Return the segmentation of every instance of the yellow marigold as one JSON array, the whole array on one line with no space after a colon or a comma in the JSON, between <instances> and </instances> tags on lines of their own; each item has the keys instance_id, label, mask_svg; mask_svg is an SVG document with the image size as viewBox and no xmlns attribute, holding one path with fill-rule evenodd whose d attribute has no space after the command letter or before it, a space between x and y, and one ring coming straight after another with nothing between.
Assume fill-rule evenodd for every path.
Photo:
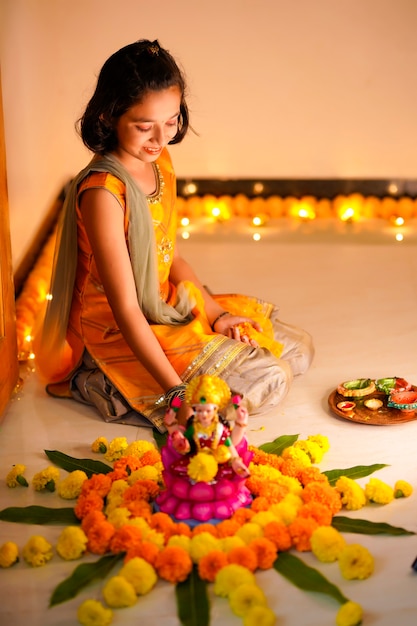
<instances>
[{"instance_id":1,"label":"yellow marigold","mask_svg":"<svg viewBox=\"0 0 417 626\"><path fill-rule=\"evenodd\" d=\"M19 561L19 550L17 544L11 541L4 543L0 548L0 567L5 568L10 567Z\"/></svg>"},{"instance_id":2,"label":"yellow marigold","mask_svg":"<svg viewBox=\"0 0 417 626\"><path fill-rule=\"evenodd\" d=\"M251 476L260 478L266 481L271 481L273 482L278 480L282 475L281 471L274 467L266 465L257 465L252 462L249 465L249 469Z\"/></svg>"},{"instance_id":3,"label":"yellow marigold","mask_svg":"<svg viewBox=\"0 0 417 626\"><path fill-rule=\"evenodd\" d=\"M27 542L23 548L22 555L26 562L33 567L43 566L52 558L53 554L52 546L44 537L37 535L33 535Z\"/></svg>"},{"instance_id":4,"label":"yellow marigold","mask_svg":"<svg viewBox=\"0 0 417 626\"><path fill-rule=\"evenodd\" d=\"M258 585L254 584L241 584L230 592L229 599L230 606L233 612L240 617L243 617L253 606L267 606L267 601L265 595Z\"/></svg>"},{"instance_id":5,"label":"yellow marigold","mask_svg":"<svg viewBox=\"0 0 417 626\"><path fill-rule=\"evenodd\" d=\"M118 507L112 508L114 507L106 507L107 520L117 529L127 524L131 521L130 519L131 515L129 510L125 507Z\"/></svg>"},{"instance_id":6,"label":"yellow marigold","mask_svg":"<svg viewBox=\"0 0 417 626\"><path fill-rule=\"evenodd\" d=\"M108 445L107 450L105 454L105 459L112 462L117 460L121 458L127 449L128 445L126 437L117 437L112 440Z\"/></svg>"},{"instance_id":7,"label":"yellow marigold","mask_svg":"<svg viewBox=\"0 0 417 626\"><path fill-rule=\"evenodd\" d=\"M313 532L310 539L312 552L321 562L332 562L336 561L346 545L346 541L339 531L331 526L321 526L316 529Z\"/></svg>"},{"instance_id":8,"label":"yellow marigold","mask_svg":"<svg viewBox=\"0 0 417 626\"><path fill-rule=\"evenodd\" d=\"M253 539L258 538L263 536L263 531L261 525L252 521L254 519L253 517L251 521L241 526L236 532L236 536L240 537L244 542L246 544L250 543Z\"/></svg>"},{"instance_id":9,"label":"yellow marigold","mask_svg":"<svg viewBox=\"0 0 417 626\"><path fill-rule=\"evenodd\" d=\"M160 481L160 473L156 467L151 465L147 465L140 468L131 473L131 474L127 479L128 484L130 485L134 484L137 480L152 480L156 482Z\"/></svg>"},{"instance_id":10,"label":"yellow marigold","mask_svg":"<svg viewBox=\"0 0 417 626\"><path fill-rule=\"evenodd\" d=\"M243 618L243 626L273 626L276 622L276 617L274 612L267 606L255 605L249 609Z\"/></svg>"},{"instance_id":11,"label":"yellow marigold","mask_svg":"<svg viewBox=\"0 0 417 626\"><path fill-rule=\"evenodd\" d=\"M324 453L328 451L330 448L330 444L327 436L319 435L321 434L317 434L315 435L311 435L307 437L307 441L316 443L317 444L321 447Z\"/></svg>"},{"instance_id":12,"label":"yellow marigold","mask_svg":"<svg viewBox=\"0 0 417 626\"><path fill-rule=\"evenodd\" d=\"M336 626L358 626L362 623L363 613L362 607L357 603L349 601L341 606L336 616Z\"/></svg>"},{"instance_id":13,"label":"yellow marigold","mask_svg":"<svg viewBox=\"0 0 417 626\"><path fill-rule=\"evenodd\" d=\"M226 566L217 573L214 583L214 593L219 596L224 597L228 597L233 590L239 586L244 584L255 585L256 583L255 575L246 568L240 565L234 563Z\"/></svg>"},{"instance_id":14,"label":"yellow marigold","mask_svg":"<svg viewBox=\"0 0 417 626\"><path fill-rule=\"evenodd\" d=\"M196 482L209 482L213 480L216 475L218 470L218 465L213 455L203 452L199 452L191 458L187 470L189 477Z\"/></svg>"},{"instance_id":15,"label":"yellow marigold","mask_svg":"<svg viewBox=\"0 0 417 626\"><path fill-rule=\"evenodd\" d=\"M374 559L373 557L366 547L359 544L348 544L341 552L338 559L340 570L344 578L349 580L354 579L366 579L373 573L374 567Z\"/></svg>"},{"instance_id":16,"label":"yellow marigold","mask_svg":"<svg viewBox=\"0 0 417 626\"><path fill-rule=\"evenodd\" d=\"M79 606L77 612L77 616L79 623L83 626L108 626L111 624L113 616L112 610L103 606L101 602L92 599L88 599Z\"/></svg>"},{"instance_id":17,"label":"yellow marigold","mask_svg":"<svg viewBox=\"0 0 417 626\"><path fill-rule=\"evenodd\" d=\"M228 536L220 539L220 544L221 550L227 554L229 552L234 548L239 547L245 546L246 545L242 538L238 537L240 536L234 535L236 536Z\"/></svg>"},{"instance_id":18,"label":"yellow marigold","mask_svg":"<svg viewBox=\"0 0 417 626\"><path fill-rule=\"evenodd\" d=\"M366 497L365 492L361 486L355 481L345 476L341 476L337 481L335 485L336 490L341 496L342 504L349 510L358 510L366 505L367 500Z\"/></svg>"},{"instance_id":19,"label":"yellow marigold","mask_svg":"<svg viewBox=\"0 0 417 626\"><path fill-rule=\"evenodd\" d=\"M299 440L294 443L294 448L303 450L308 456L312 464L317 464L321 462L324 455L324 452L320 445L312 440Z\"/></svg>"},{"instance_id":20,"label":"yellow marigold","mask_svg":"<svg viewBox=\"0 0 417 626\"><path fill-rule=\"evenodd\" d=\"M365 494L369 501L382 505L390 503L394 498L394 489L390 486L377 478L371 478L365 487Z\"/></svg>"},{"instance_id":21,"label":"yellow marigold","mask_svg":"<svg viewBox=\"0 0 417 626\"><path fill-rule=\"evenodd\" d=\"M284 501L280 502L281 503L274 504L270 507L270 511L275 517L275 519L281 522L286 525L288 525L293 522L296 518L298 513L298 508L292 504Z\"/></svg>"},{"instance_id":22,"label":"yellow marigold","mask_svg":"<svg viewBox=\"0 0 417 626\"><path fill-rule=\"evenodd\" d=\"M136 604L137 596L134 587L127 579L120 575L111 577L103 588L102 593L107 605L113 608L119 608L130 607Z\"/></svg>"},{"instance_id":23,"label":"yellow marigold","mask_svg":"<svg viewBox=\"0 0 417 626\"><path fill-rule=\"evenodd\" d=\"M108 441L106 437L99 437L92 443L91 448L92 452L105 454L107 451L108 445Z\"/></svg>"},{"instance_id":24,"label":"yellow marigold","mask_svg":"<svg viewBox=\"0 0 417 626\"><path fill-rule=\"evenodd\" d=\"M394 498L409 497L413 492L413 488L410 483L407 482L403 480L399 480L395 483L394 490Z\"/></svg>"},{"instance_id":25,"label":"yellow marigold","mask_svg":"<svg viewBox=\"0 0 417 626\"><path fill-rule=\"evenodd\" d=\"M28 483L26 479L23 475L26 469L26 466L22 464L17 464L13 466L13 467L7 475L6 478L6 483L9 488L14 488L18 486L18 485L27 487Z\"/></svg>"},{"instance_id":26,"label":"yellow marigold","mask_svg":"<svg viewBox=\"0 0 417 626\"><path fill-rule=\"evenodd\" d=\"M300 448L296 448L295 446L290 446L284 450L282 454L283 459L294 459L299 461L305 467L311 466L311 462L310 458L306 452Z\"/></svg>"},{"instance_id":27,"label":"yellow marigold","mask_svg":"<svg viewBox=\"0 0 417 626\"><path fill-rule=\"evenodd\" d=\"M220 549L221 542L218 538L214 537L211 533L204 532L196 535L192 536L190 543L190 555L193 562L196 563L205 555L214 550Z\"/></svg>"},{"instance_id":28,"label":"yellow marigold","mask_svg":"<svg viewBox=\"0 0 417 626\"><path fill-rule=\"evenodd\" d=\"M151 528L147 530L143 530L143 539L155 545L160 549L164 548L165 542L165 538L164 534Z\"/></svg>"},{"instance_id":29,"label":"yellow marigold","mask_svg":"<svg viewBox=\"0 0 417 626\"><path fill-rule=\"evenodd\" d=\"M288 489L289 494L300 495L302 492L302 486L298 478L290 476L283 475L277 479L277 484Z\"/></svg>"},{"instance_id":30,"label":"yellow marigold","mask_svg":"<svg viewBox=\"0 0 417 626\"><path fill-rule=\"evenodd\" d=\"M128 445L125 451L126 455L133 456L140 458L147 452L156 450L155 445L151 442L143 440L136 440Z\"/></svg>"},{"instance_id":31,"label":"yellow marigold","mask_svg":"<svg viewBox=\"0 0 417 626\"><path fill-rule=\"evenodd\" d=\"M158 579L155 569L145 559L138 557L134 557L127 562L121 569L119 573L122 576L132 584L137 595L143 595L149 592L155 585Z\"/></svg>"},{"instance_id":32,"label":"yellow marigold","mask_svg":"<svg viewBox=\"0 0 417 626\"><path fill-rule=\"evenodd\" d=\"M58 482L60 475L59 469L53 466L50 466L45 469L35 474L32 480L32 483L36 491L46 490L51 492L55 491L56 485Z\"/></svg>"},{"instance_id":33,"label":"yellow marigold","mask_svg":"<svg viewBox=\"0 0 417 626\"><path fill-rule=\"evenodd\" d=\"M129 488L129 486L128 482L124 479L118 479L112 482L110 490L107 495L107 500L112 500L112 498L116 498L122 496L125 491Z\"/></svg>"},{"instance_id":34,"label":"yellow marigold","mask_svg":"<svg viewBox=\"0 0 417 626\"><path fill-rule=\"evenodd\" d=\"M80 470L76 470L72 472L58 484L57 491L59 496L64 499L76 499L80 495L84 481L88 478L86 473Z\"/></svg>"},{"instance_id":35,"label":"yellow marigold","mask_svg":"<svg viewBox=\"0 0 417 626\"><path fill-rule=\"evenodd\" d=\"M80 558L85 553L88 540L86 535L82 529L78 526L69 526L62 531L57 541L56 550L60 557L66 560L74 560Z\"/></svg>"},{"instance_id":36,"label":"yellow marigold","mask_svg":"<svg viewBox=\"0 0 417 626\"><path fill-rule=\"evenodd\" d=\"M182 548L189 553L190 553L190 545L191 539L189 536L183 535L172 535L169 539L167 543L167 546L178 546Z\"/></svg>"}]
</instances>

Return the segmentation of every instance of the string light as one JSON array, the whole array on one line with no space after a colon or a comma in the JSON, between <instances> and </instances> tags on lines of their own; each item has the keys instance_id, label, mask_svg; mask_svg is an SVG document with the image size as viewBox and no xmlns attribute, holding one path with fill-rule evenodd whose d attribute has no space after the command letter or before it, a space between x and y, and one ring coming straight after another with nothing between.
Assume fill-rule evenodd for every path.
<instances>
[{"instance_id":1,"label":"string light","mask_svg":"<svg viewBox=\"0 0 417 626\"><path fill-rule=\"evenodd\" d=\"M253 235L253 240L256 241L260 241L261 239L261 234L257 232L256 231Z\"/></svg>"},{"instance_id":2,"label":"string light","mask_svg":"<svg viewBox=\"0 0 417 626\"><path fill-rule=\"evenodd\" d=\"M189 231L183 231L181 234L182 239L187 240L190 238L190 235Z\"/></svg>"},{"instance_id":3,"label":"string light","mask_svg":"<svg viewBox=\"0 0 417 626\"><path fill-rule=\"evenodd\" d=\"M403 241L404 237L402 233L396 233L395 237L396 241L400 242Z\"/></svg>"},{"instance_id":4,"label":"string light","mask_svg":"<svg viewBox=\"0 0 417 626\"><path fill-rule=\"evenodd\" d=\"M342 210L340 215L340 219L343 221L347 221L352 220L355 214L354 209L351 207L347 207L347 208Z\"/></svg>"},{"instance_id":5,"label":"string light","mask_svg":"<svg viewBox=\"0 0 417 626\"><path fill-rule=\"evenodd\" d=\"M189 225L190 221L188 217L183 217L180 222L183 227L185 227Z\"/></svg>"}]
</instances>

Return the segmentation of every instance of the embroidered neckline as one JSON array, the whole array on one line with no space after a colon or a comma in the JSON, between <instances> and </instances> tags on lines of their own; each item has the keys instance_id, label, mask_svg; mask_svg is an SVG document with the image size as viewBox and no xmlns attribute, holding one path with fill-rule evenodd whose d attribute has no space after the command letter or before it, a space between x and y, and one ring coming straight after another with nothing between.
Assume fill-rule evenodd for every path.
<instances>
[{"instance_id":1,"label":"embroidered neckline","mask_svg":"<svg viewBox=\"0 0 417 626\"><path fill-rule=\"evenodd\" d=\"M162 197L165 184L163 177L158 164L154 162L152 164L155 174L156 184L156 188L155 192L149 195L146 195L147 201L151 204L159 203Z\"/></svg>"}]
</instances>

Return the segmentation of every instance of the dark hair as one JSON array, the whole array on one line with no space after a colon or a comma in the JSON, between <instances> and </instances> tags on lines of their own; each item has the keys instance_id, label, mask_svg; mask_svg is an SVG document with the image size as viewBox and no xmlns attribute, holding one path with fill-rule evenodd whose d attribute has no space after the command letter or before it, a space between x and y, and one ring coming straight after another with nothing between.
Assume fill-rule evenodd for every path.
<instances>
[{"instance_id":1,"label":"dark hair","mask_svg":"<svg viewBox=\"0 0 417 626\"><path fill-rule=\"evenodd\" d=\"M117 148L117 137L114 128L115 121L134 105L140 103L149 91L160 91L176 85L180 89L181 97L178 131L169 144L180 143L189 129L189 113L185 98L186 85L184 76L171 54L160 46L158 41L140 40L122 48L111 56L104 64L99 75L95 91L86 108L84 114L78 122L79 132L84 143L93 152L102 154Z\"/></svg>"}]
</instances>

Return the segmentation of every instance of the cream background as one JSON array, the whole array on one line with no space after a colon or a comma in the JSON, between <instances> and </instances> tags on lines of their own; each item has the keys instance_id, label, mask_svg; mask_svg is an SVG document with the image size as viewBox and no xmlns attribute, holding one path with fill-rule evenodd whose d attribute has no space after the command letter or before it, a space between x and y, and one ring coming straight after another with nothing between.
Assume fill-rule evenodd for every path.
<instances>
[{"instance_id":1,"label":"cream background","mask_svg":"<svg viewBox=\"0 0 417 626\"><path fill-rule=\"evenodd\" d=\"M87 161L88 156L73 128L92 92L97 74L105 59L118 48L142 37L159 39L184 67L188 78L193 125L198 132L172 151L179 177L294 178L414 178L417 158L415 149L417 85L415 74L417 47L415 35L417 4L414 0L219 0L200 2L193 0L59 0L0 0L0 38L13 264L17 267L45 214L65 182Z\"/></svg>"}]
</instances>

